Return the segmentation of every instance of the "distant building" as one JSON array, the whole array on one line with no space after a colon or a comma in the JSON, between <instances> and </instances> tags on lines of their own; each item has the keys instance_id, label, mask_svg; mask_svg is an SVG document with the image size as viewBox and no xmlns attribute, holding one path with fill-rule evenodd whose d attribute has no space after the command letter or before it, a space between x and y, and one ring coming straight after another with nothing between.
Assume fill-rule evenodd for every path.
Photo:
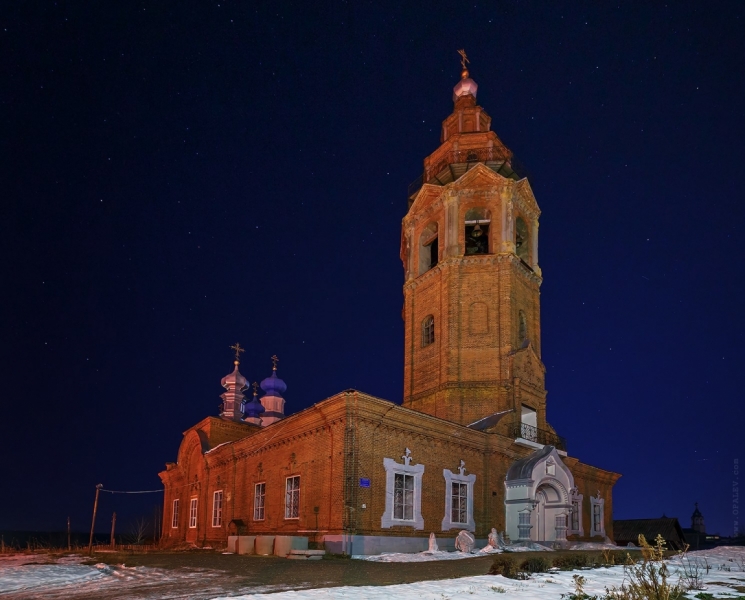
<instances>
[{"instance_id":1,"label":"distant building","mask_svg":"<svg viewBox=\"0 0 745 600\"><path fill-rule=\"evenodd\" d=\"M696 501L694 511L691 516L691 527L683 530L686 541L691 550L696 550L710 548L723 544L718 534L707 534L703 515L700 511Z\"/></svg>"},{"instance_id":2,"label":"distant building","mask_svg":"<svg viewBox=\"0 0 745 600\"><path fill-rule=\"evenodd\" d=\"M670 550L681 550L685 548L686 540L682 529L676 517L669 518L664 516L656 519L645 519L613 520L614 539L617 545L624 546L631 544L638 546L639 535L643 535L650 545L654 545L654 541L660 534Z\"/></svg>"},{"instance_id":3,"label":"distant building","mask_svg":"<svg viewBox=\"0 0 745 600\"><path fill-rule=\"evenodd\" d=\"M186 431L176 461L159 474L165 486L164 542L225 545L229 533L302 535L323 542L330 551L357 554L426 550L429 532L435 531L446 548L461 529L470 531L483 540L493 526L515 540L561 542L568 538L601 541L612 537L612 487L620 475L585 464L567 454L565 442L546 421L545 367L541 360L540 287L543 280L538 261L538 207L529 182L516 171L512 153L491 129L491 117L476 102L477 86L463 64L462 78L454 88L454 111L442 122L441 145L424 160L424 173L408 190L408 211L402 222L400 254L405 274L403 312L405 334L403 406L349 389L290 416L285 415L285 384L274 371L260 385L265 395L246 401L247 382L236 359L234 371L224 378L220 417L207 417ZM349 344L365 343L363 335L354 335Z\"/></svg>"}]
</instances>

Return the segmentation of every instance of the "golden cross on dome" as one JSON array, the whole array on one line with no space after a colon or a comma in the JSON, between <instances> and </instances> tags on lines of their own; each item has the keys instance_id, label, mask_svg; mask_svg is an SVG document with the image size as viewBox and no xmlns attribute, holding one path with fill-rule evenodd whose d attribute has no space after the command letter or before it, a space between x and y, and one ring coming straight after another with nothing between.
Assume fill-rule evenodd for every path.
<instances>
[{"instance_id":1,"label":"golden cross on dome","mask_svg":"<svg viewBox=\"0 0 745 600\"><path fill-rule=\"evenodd\" d=\"M277 356L275 355L274 354L271 358L271 359L273 363L273 370L276 371L277 369L277 364L279 360Z\"/></svg>"},{"instance_id":2,"label":"golden cross on dome","mask_svg":"<svg viewBox=\"0 0 745 600\"><path fill-rule=\"evenodd\" d=\"M255 397L258 393L257 389L258 391L259 384L256 382L255 381L252 385L254 391L253 394Z\"/></svg>"},{"instance_id":3,"label":"golden cross on dome","mask_svg":"<svg viewBox=\"0 0 745 600\"><path fill-rule=\"evenodd\" d=\"M239 363L240 355L241 353L245 352L245 349L240 346L239 342L236 342L236 344L229 347L235 351L235 358Z\"/></svg>"},{"instance_id":4,"label":"golden cross on dome","mask_svg":"<svg viewBox=\"0 0 745 600\"><path fill-rule=\"evenodd\" d=\"M463 71L467 70L467 63L470 63L470 60L468 58L464 49L461 49L457 51L458 53L461 57L461 63Z\"/></svg>"}]
</instances>

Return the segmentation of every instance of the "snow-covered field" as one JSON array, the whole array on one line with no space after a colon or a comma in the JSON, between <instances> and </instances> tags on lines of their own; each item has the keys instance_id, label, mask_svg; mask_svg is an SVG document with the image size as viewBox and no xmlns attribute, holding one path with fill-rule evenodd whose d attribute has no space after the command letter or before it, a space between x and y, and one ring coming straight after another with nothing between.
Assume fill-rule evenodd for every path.
<instances>
[{"instance_id":1,"label":"snow-covered field","mask_svg":"<svg viewBox=\"0 0 745 600\"><path fill-rule=\"evenodd\" d=\"M480 600L500 598L518 598L522 600L561 600L561 595L574 592L573 575L581 571L553 571L549 573L533 575L530 579L521 581L488 575L436 581L426 581L402 585L386 586L344 587L291 591L272 594L254 594L230 597L230 600L338 600L356 598L367 598L373 600L387 600L393 596L398 600L439 600L469 598ZM724 547L712 550L688 553L688 559L710 567L709 573L703 576L706 592L721 598L745 597L745 593L737 593L735 586L745 589L745 547ZM623 566L581 570L586 580L585 592L602 598L606 588L622 585L624 578ZM667 561L673 574L682 570L680 558ZM693 591L689 595L692 599L698 591ZM226 596L218 600L229 600Z\"/></svg>"},{"instance_id":2,"label":"snow-covered field","mask_svg":"<svg viewBox=\"0 0 745 600\"><path fill-rule=\"evenodd\" d=\"M578 571L557 571L533 575L530 579L522 581L489 575L387 586L338 587L285 591L279 586L256 588L247 594L225 596L231 592L219 588L219 571L116 566L82 564L82 557L69 557L54 559L47 555L16 555L0 558L0 598L39 598L60 599L72 596L96 598L189 598L189 584L198 582L199 592L193 597L240 600L256 599L275 600L303 600L364 598L386 600L393 596L398 600L421 599L441 600L466 596L473 599L518 598L522 600L560 600L561 595L574 591L572 576ZM709 572L702 576L706 592L721 598L745 597L745 547L724 547L712 550L688 553L686 560L709 566ZM580 571L586 580L585 591L591 595L604 596L605 588L621 585L624 577L623 566ZM674 574L682 569L681 559L669 560L670 571ZM689 593L692 599L697 591Z\"/></svg>"}]
</instances>

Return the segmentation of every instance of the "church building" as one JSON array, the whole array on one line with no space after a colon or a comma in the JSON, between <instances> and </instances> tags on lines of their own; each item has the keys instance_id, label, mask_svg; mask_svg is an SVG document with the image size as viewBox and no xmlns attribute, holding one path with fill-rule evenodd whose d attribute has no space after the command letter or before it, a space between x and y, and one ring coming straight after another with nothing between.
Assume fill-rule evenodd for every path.
<instances>
[{"instance_id":1,"label":"church building","mask_svg":"<svg viewBox=\"0 0 745 600\"><path fill-rule=\"evenodd\" d=\"M271 375L251 391L239 368L240 347L236 345L235 369L220 382L225 390L219 416L208 416L185 432L176 461L159 474L165 487L163 541L170 544L225 545L229 535L298 535L324 545L327 551L354 554L425 550L431 531L446 549L462 529L483 540L493 527L514 541L562 542L568 539L602 541L612 537L612 488L620 475L580 462L547 421L545 369L541 359L540 294L542 275L538 258L539 208L529 182L514 163L513 155L491 128L491 118L477 102L477 84L469 76L464 57L462 75L453 92L454 110L442 123L440 146L424 160L423 175L409 188L408 211L402 222L400 255L403 264L404 384L402 404L348 389L293 414L285 408L286 384L278 377L276 357Z\"/></svg>"}]
</instances>

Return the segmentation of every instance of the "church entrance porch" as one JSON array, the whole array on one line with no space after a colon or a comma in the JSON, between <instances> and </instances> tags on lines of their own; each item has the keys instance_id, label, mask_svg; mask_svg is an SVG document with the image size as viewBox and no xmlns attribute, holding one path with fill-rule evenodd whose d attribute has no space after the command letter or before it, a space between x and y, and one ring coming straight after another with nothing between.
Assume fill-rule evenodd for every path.
<instances>
[{"instance_id":1,"label":"church entrance porch","mask_svg":"<svg viewBox=\"0 0 745 600\"><path fill-rule=\"evenodd\" d=\"M571 508L570 490L574 488L574 478L553 446L547 445L525 458L515 462L508 471L505 483L506 489L505 493L506 531L512 540L528 540L540 542L560 542L566 540L567 521Z\"/></svg>"}]
</instances>

